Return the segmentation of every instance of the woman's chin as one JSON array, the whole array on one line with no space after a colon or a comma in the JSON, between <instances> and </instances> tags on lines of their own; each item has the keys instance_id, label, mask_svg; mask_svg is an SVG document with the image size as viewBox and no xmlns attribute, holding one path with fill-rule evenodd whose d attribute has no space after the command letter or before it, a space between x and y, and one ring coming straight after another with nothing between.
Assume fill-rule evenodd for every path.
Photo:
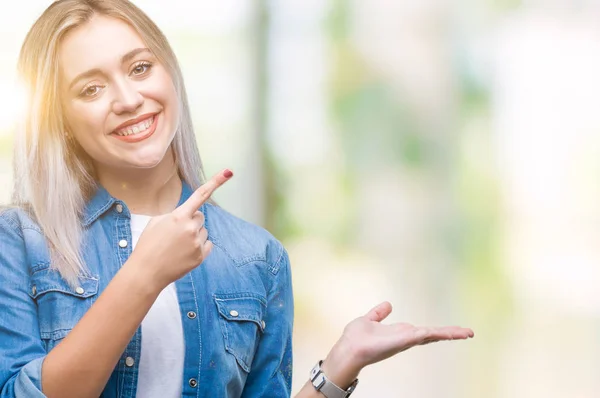
<instances>
[{"instance_id":1,"label":"woman's chin","mask_svg":"<svg viewBox=\"0 0 600 398\"><path fill-rule=\"evenodd\" d=\"M161 158L158 158L154 159L149 159L139 160L131 164L131 167L134 168L141 170L150 170L156 168L161 163L162 159Z\"/></svg>"},{"instance_id":2,"label":"woman's chin","mask_svg":"<svg viewBox=\"0 0 600 398\"><path fill-rule=\"evenodd\" d=\"M165 151L153 151L153 153L148 153L136 156L128 159L129 167L141 169L152 169L158 166L163 162L167 163L166 155Z\"/></svg>"},{"instance_id":3,"label":"woman's chin","mask_svg":"<svg viewBox=\"0 0 600 398\"><path fill-rule=\"evenodd\" d=\"M121 159L120 164L116 167L118 168L143 171L144 170L150 170L155 168L160 165L162 160L164 160L164 157L156 156L148 156L144 157L139 157L127 159Z\"/></svg>"}]
</instances>

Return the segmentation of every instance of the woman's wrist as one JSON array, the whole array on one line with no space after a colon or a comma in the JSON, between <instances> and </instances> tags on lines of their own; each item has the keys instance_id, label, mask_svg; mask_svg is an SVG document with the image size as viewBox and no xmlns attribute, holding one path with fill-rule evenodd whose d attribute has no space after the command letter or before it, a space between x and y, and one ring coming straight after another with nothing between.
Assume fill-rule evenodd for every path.
<instances>
[{"instance_id":1,"label":"woman's wrist","mask_svg":"<svg viewBox=\"0 0 600 398\"><path fill-rule=\"evenodd\" d=\"M132 283L136 285L137 290L144 295L156 296L168 285L161 281L156 276L152 274L152 268L138 257L132 254L119 272L124 274Z\"/></svg>"},{"instance_id":2,"label":"woman's wrist","mask_svg":"<svg viewBox=\"0 0 600 398\"><path fill-rule=\"evenodd\" d=\"M323 362L321 368L326 377L332 382L342 389L347 389L358 376L362 368L361 366L356 363L356 354L352 346L344 341L342 337L333 347Z\"/></svg>"}]
</instances>

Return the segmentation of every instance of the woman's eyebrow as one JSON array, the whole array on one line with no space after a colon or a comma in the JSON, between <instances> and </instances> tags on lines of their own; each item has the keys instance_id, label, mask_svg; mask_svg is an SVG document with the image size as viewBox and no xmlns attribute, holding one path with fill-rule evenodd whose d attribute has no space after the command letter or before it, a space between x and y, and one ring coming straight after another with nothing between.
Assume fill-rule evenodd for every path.
<instances>
[{"instance_id":1,"label":"woman's eyebrow","mask_svg":"<svg viewBox=\"0 0 600 398\"><path fill-rule=\"evenodd\" d=\"M121 59L121 63L125 63L128 62L136 56L141 53L145 52L152 53L150 49L145 47L143 48L138 48L131 51L125 54Z\"/></svg>"},{"instance_id":2,"label":"woman's eyebrow","mask_svg":"<svg viewBox=\"0 0 600 398\"><path fill-rule=\"evenodd\" d=\"M76 83L81 80L91 77L95 75L102 74L102 70L95 68L84 72L78 75L74 78L69 86L70 91ZM121 57L121 64L128 62L136 56L141 53L147 52L151 54L151 49L143 47L145 48L137 48L130 51Z\"/></svg>"},{"instance_id":3,"label":"woman's eyebrow","mask_svg":"<svg viewBox=\"0 0 600 398\"><path fill-rule=\"evenodd\" d=\"M97 68L96 68L89 70L78 75L74 78L69 86L69 90L70 90L74 87L76 83L83 79L86 79L96 75L102 74L101 70Z\"/></svg>"}]
</instances>

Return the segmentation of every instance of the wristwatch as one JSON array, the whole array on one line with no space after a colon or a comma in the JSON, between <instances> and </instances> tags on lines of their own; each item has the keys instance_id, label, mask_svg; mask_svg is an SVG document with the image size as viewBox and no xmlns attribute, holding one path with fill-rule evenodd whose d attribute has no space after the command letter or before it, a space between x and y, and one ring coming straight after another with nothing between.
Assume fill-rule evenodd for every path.
<instances>
[{"instance_id":1,"label":"wristwatch","mask_svg":"<svg viewBox=\"0 0 600 398\"><path fill-rule=\"evenodd\" d=\"M352 394L356 387L358 383L358 379L354 380L348 389L344 390L336 385L326 377L320 368L323 362L321 359L310 372L310 379L312 383L316 390L322 393L325 397L330 398L347 398Z\"/></svg>"}]
</instances>

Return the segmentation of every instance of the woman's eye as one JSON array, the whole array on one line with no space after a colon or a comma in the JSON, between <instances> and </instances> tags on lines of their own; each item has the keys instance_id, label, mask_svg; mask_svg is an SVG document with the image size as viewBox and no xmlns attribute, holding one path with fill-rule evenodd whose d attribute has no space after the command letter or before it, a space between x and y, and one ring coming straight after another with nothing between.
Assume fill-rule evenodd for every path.
<instances>
[{"instance_id":1,"label":"woman's eye","mask_svg":"<svg viewBox=\"0 0 600 398\"><path fill-rule=\"evenodd\" d=\"M90 86L84 89L81 95L85 97L91 97L95 95L99 92L101 87L97 85L92 85L94 86Z\"/></svg>"},{"instance_id":2,"label":"woman's eye","mask_svg":"<svg viewBox=\"0 0 600 398\"><path fill-rule=\"evenodd\" d=\"M133 68L131 73L134 75L141 75L145 73L150 69L152 65L149 63L145 62L137 64L134 68Z\"/></svg>"}]
</instances>

